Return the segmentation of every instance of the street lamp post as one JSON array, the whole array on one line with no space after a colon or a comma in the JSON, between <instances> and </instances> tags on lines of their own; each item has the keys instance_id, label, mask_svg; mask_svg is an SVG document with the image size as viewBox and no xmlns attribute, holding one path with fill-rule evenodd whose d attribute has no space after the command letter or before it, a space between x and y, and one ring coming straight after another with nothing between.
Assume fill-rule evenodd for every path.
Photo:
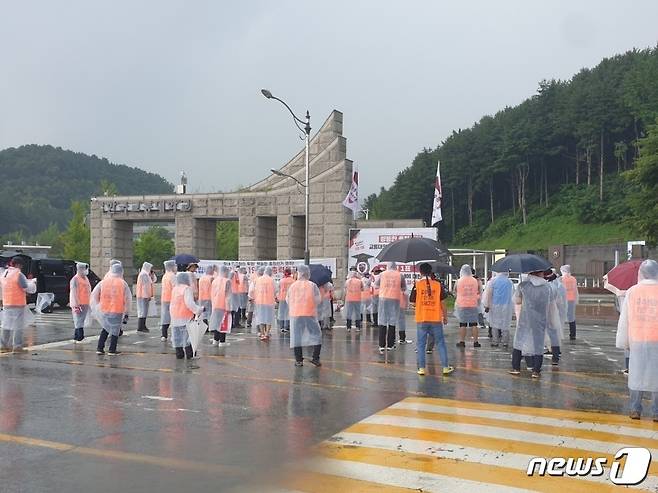
<instances>
[{"instance_id":1,"label":"street lamp post","mask_svg":"<svg viewBox=\"0 0 658 493\"><path fill-rule=\"evenodd\" d=\"M309 235L309 203L310 191L309 176L310 172L309 165L310 141L311 126L310 125L310 115L308 109L305 116L305 120L298 118L286 102L272 95L270 91L262 88L261 93L268 99L273 99L283 104L288 110L293 117L293 121L299 130L305 134L305 184L303 185L305 189L305 240L304 261L305 265L310 265ZM291 176L272 169L271 171L276 175L289 177L301 184L297 179ZM303 129L300 124L304 125Z\"/></svg>"}]
</instances>

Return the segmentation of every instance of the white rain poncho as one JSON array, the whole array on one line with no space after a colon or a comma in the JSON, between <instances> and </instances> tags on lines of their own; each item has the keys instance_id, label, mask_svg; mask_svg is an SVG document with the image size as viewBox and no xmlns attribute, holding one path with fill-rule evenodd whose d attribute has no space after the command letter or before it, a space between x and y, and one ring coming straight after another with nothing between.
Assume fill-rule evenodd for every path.
<instances>
[{"instance_id":1,"label":"white rain poncho","mask_svg":"<svg viewBox=\"0 0 658 493\"><path fill-rule=\"evenodd\" d=\"M365 316L372 314L372 296L368 296L364 298L362 296L362 314ZM367 278L362 279L363 287L363 291L369 293L371 292L371 281Z\"/></svg>"},{"instance_id":2,"label":"white rain poncho","mask_svg":"<svg viewBox=\"0 0 658 493\"><path fill-rule=\"evenodd\" d=\"M267 325L271 326L275 324L275 304L274 300L275 288L271 267L264 268L259 268L258 272L259 276L255 283L253 292L254 306L252 325L257 327L260 325Z\"/></svg>"},{"instance_id":3,"label":"white rain poncho","mask_svg":"<svg viewBox=\"0 0 658 493\"><path fill-rule=\"evenodd\" d=\"M645 260L640 266L638 274L638 283L627 290L622 306L617 330L616 343L617 348L630 350L628 386L630 390L641 391L658 392L658 263L653 260Z\"/></svg>"},{"instance_id":4,"label":"white rain poncho","mask_svg":"<svg viewBox=\"0 0 658 493\"><path fill-rule=\"evenodd\" d=\"M38 293L35 303L35 309L36 313L42 314L48 307L52 305L55 299L54 293L50 293L46 292L47 293Z\"/></svg>"},{"instance_id":5,"label":"white rain poncho","mask_svg":"<svg viewBox=\"0 0 658 493\"><path fill-rule=\"evenodd\" d=\"M70 294L69 303L72 313L74 328L88 328L92 325L93 319L91 315L91 309L90 304L83 303L78 298L78 289L89 289L87 276L89 271L87 263L76 263L76 267L77 275L71 279L69 292ZM86 284L84 280L87 280Z\"/></svg>"},{"instance_id":6,"label":"white rain poncho","mask_svg":"<svg viewBox=\"0 0 658 493\"><path fill-rule=\"evenodd\" d=\"M474 324L479 323L479 314L481 313L480 309L481 303L477 302L476 306L472 307L460 307L458 304L458 300L456 300L454 308L454 313L459 322L459 323ZM464 263L460 270L460 276L457 285L463 280L461 279L470 278L474 278L472 269L470 265ZM454 288L456 293L458 290L457 286Z\"/></svg>"},{"instance_id":7,"label":"white rain poncho","mask_svg":"<svg viewBox=\"0 0 658 493\"><path fill-rule=\"evenodd\" d=\"M35 323L34 316L27 306L8 306L4 305L2 312L2 321L1 326L4 331L22 330L27 326ZM24 290L26 294L33 294L37 292L36 279L32 280L27 280L23 273L18 273L18 279L19 287ZM0 281L1 290L5 290L5 284L8 278L19 269L10 266L4 273Z\"/></svg>"},{"instance_id":8,"label":"white rain poncho","mask_svg":"<svg viewBox=\"0 0 658 493\"><path fill-rule=\"evenodd\" d=\"M321 296L320 304L318 306L318 319L324 321L328 323L331 316L331 298L328 294L334 291L334 286L330 281L322 286L321 293L325 293L325 296Z\"/></svg>"},{"instance_id":9,"label":"white rain poncho","mask_svg":"<svg viewBox=\"0 0 658 493\"><path fill-rule=\"evenodd\" d=\"M163 263L165 272L163 276L162 288L164 289L164 282L165 276L173 278L171 279L172 289L175 285L175 282L177 269L177 265L175 260L168 260ZM160 321L161 325L170 325L171 321L170 308L170 302L161 300L161 314Z\"/></svg>"},{"instance_id":10,"label":"white rain poncho","mask_svg":"<svg viewBox=\"0 0 658 493\"><path fill-rule=\"evenodd\" d=\"M287 301L290 307L291 314L296 313L301 306L305 307L309 313L316 313L321 300L320 292L317 286L310 281L310 272L308 266L302 265L298 267L298 280L292 284L288 291L287 297ZM322 333L317 318L313 315L308 316L290 316L290 348L321 345ZM302 293L311 293L310 298L304 297Z\"/></svg>"},{"instance_id":11,"label":"white rain poncho","mask_svg":"<svg viewBox=\"0 0 658 493\"><path fill-rule=\"evenodd\" d=\"M203 311L203 307L197 304L194 299L194 292L191 286L193 282L192 277L195 274L187 272L179 272L176 277L176 285L179 286L183 285L187 286L184 293L184 301L187 308L193 312L197 317L201 315ZM171 314L172 338L172 345L174 348L179 347L185 347L190 344L189 338L187 330L187 324L192 320L181 318L176 318L176 314Z\"/></svg>"},{"instance_id":12,"label":"white rain poncho","mask_svg":"<svg viewBox=\"0 0 658 493\"><path fill-rule=\"evenodd\" d=\"M132 296L129 286L123 279L123 266L119 263L111 266L110 271L101 282L98 283L91 294L91 308L93 316L110 335L118 336L120 332L124 316L128 314L131 306ZM113 296L119 297L124 296L124 312L120 313L106 312L102 312L100 304L101 294L104 282L110 278L121 278L123 286L123 293L113 293Z\"/></svg>"},{"instance_id":13,"label":"white rain poncho","mask_svg":"<svg viewBox=\"0 0 658 493\"><path fill-rule=\"evenodd\" d=\"M232 298L231 287L231 283L229 278L230 272L228 266L220 266L218 273L218 277L213 282L212 287L213 299L217 291L223 282L225 285L225 293L227 306L227 310L216 308L212 309L209 321L209 330L214 331L219 331L226 311L231 311L229 303ZM230 332L232 324L230 319L229 321L227 333Z\"/></svg>"},{"instance_id":14,"label":"white rain poncho","mask_svg":"<svg viewBox=\"0 0 658 493\"><path fill-rule=\"evenodd\" d=\"M361 311L362 303L360 299L357 301L345 301L344 314L345 319L353 321L358 321L361 317ZM354 279L358 277L356 272L353 271L348 273L347 280Z\"/></svg>"},{"instance_id":15,"label":"white rain poncho","mask_svg":"<svg viewBox=\"0 0 658 493\"><path fill-rule=\"evenodd\" d=\"M557 278L549 282L549 285L553 291L555 310L552 314L547 331L547 337L549 340L551 346L561 346L561 341L564 337L564 330L566 319L567 306L566 297L566 290L558 278Z\"/></svg>"},{"instance_id":16,"label":"white rain poncho","mask_svg":"<svg viewBox=\"0 0 658 493\"><path fill-rule=\"evenodd\" d=\"M520 350L524 356L541 355L543 351L545 334L551 319L552 307L555 307L554 300L555 296L547 281L542 277L530 275L526 281L520 283L513 297L515 303L520 304L521 308L513 345L514 349Z\"/></svg>"},{"instance_id":17,"label":"white rain poncho","mask_svg":"<svg viewBox=\"0 0 658 493\"><path fill-rule=\"evenodd\" d=\"M378 322L380 326L394 326L398 324L400 316L400 302L399 298L383 298L380 291L380 295L378 301ZM397 266L395 262L390 262L387 267L387 271L397 271ZM381 274L375 284L375 288L380 288L381 279L384 274ZM406 284L401 275L401 282L404 283L406 290Z\"/></svg>"},{"instance_id":18,"label":"white rain poncho","mask_svg":"<svg viewBox=\"0 0 658 493\"><path fill-rule=\"evenodd\" d=\"M204 308L204 312L203 317L206 320L211 316L212 308L211 300L199 300L199 304ZM206 267L204 272L203 277L209 277L212 279L213 276L216 272L216 266L213 264L211 264ZM211 279L210 284L211 287L213 282ZM201 285L201 278L199 282Z\"/></svg>"},{"instance_id":19,"label":"white rain poncho","mask_svg":"<svg viewBox=\"0 0 658 493\"><path fill-rule=\"evenodd\" d=\"M246 309L248 305L249 300L248 291L249 293L250 282L249 278L247 274L247 268L243 267L239 269L240 283L247 283L247 291L239 293L238 300L238 304L234 306L235 310L239 309Z\"/></svg>"},{"instance_id":20,"label":"white rain poncho","mask_svg":"<svg viewBox=\"0 0 658 493\"><path fill-rule=\"evenodd\" d=\"M148 316L149 306L153 291L153 282L151 276L152 263L144 262L138 277L138 286L141 284L142 288L141 294L139 287L137 289L136 299L137 301L137 314L138 318L145 318Z\"/></svg>"},{"instance_id":21,"label":"white rain poncho","mask_svg":"<svg viewBox=\"0 0 658 493\"><path fill-rule=\"evenodd\" d=\"M514 291L514 287L507 272L498 272L493 279L488 282L484 291L483 300L484 307L489 309L486 317L492 329L509 330L514 312L514 305L512 298Z\"/></svg>"}]
</instances>

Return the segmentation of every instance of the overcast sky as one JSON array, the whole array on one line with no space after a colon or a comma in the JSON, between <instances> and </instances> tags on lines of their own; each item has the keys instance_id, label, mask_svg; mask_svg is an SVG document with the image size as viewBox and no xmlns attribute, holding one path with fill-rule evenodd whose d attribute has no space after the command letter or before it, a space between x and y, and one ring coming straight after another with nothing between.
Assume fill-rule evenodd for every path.
<instances>
[{"instance_id":1,"label":"overcast sky","mask_svg":"<svg viewBox=\"0 0 658 493\"><path fill-rule=\"evenodd\" d=\"M453 129L469 126L481 116L518 103L536 91L538 81L545 78L568 78L581 68L595 66L602 58L637 47L655 46L658 36L658 1L489 1L356 1L168 1L20 1L0 0L0 148L32 143L52 145L96 155L158 173L175 183L182 168L188 172L191 191L227 191L255 182L290 158L302 145L284 108L260 95L263 86L285 100L301 115L308 109L316 130L334 108L343 112L349 155L361 172L362 196L391 184L397 172L407 166L422 147L436 147Z\"/></svg>"}]
</instances>

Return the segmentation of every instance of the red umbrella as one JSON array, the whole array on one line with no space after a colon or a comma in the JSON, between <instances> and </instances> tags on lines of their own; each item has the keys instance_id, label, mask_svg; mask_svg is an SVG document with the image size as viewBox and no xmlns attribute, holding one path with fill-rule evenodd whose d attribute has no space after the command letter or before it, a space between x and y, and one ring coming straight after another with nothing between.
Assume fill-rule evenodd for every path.
<instances>
[{"instance_id":1,"label":"red umbrella","mask_svg":"<svg viewBox=\"0 0 658 493\"><path fill-rule=\"evenodd\" d=\"M608 272L604 277L604 288L619 296L623 295L626 290L638 283L638 272L643 260L631 260L618 265Z\"/></svg>"}]
</instances>

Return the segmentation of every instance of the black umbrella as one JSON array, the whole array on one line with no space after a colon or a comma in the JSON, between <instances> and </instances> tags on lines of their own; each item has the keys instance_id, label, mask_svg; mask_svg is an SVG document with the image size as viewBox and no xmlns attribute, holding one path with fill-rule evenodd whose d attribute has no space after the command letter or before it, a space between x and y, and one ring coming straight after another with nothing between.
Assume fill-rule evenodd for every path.
<instances>
[{"instance_id":1,"label":"black umbrella","mask_svg":"<svg viewBox=\"0 0 658 493\"><path fill-rule=\"evenodd\" d=\"M178 254L171 258L173 259L177 264L182 265L190 264L199 262L199 258L189 254Z\"/></svg>"},{"instance_id":2,"label":"black umbrella","mask_svg":"<svg viewBox=\"0 0 658 493\"><path fill-rule=\"evenodd\" d=\"M433 271L437 274L444 275L450 275L448 274L457 275L460 273L460 269L454 266L440 262L435 261L433 262L428 262L431 266Z\"/></svg>"},{"instance_id":3,"label":"black umbrella","mask_svg":"<svg viewBox=\"0 0 658 493\"><path fill-rule=\"evenodd\" d=\"M332 277L332 273L330 269L323 265L319 264L309 264L310 276L310 281L314 283L318 286L321 286L331 281Z\"/></svg>"},{"instance_id":4,"label":"black umbrella","mask_svg":"<svg viewBox=\"0 0 658 493\"><path fill-rule=\"evenodd\" d=\"M442 259L451 255L449 251L437 241L428 238L420 237L411 237L391 243L382 249L382 251L377 255L377 259L383 262L388 261L402 262L403 263L417 262L425 260L437 260Z\"/></svg>"},{"instance_id":5,"label":"black umbrella","mask_svg":"<svg viewBox=\"0 0 658 493\"><path fill-rule=\"evenodd\" d=\"M491 266L491 270L495 272L531 273L530 272L544 271L551 268L552 264L544 258L533 254L512 254L500 259Z\"/></svg>"}]
</instances>

